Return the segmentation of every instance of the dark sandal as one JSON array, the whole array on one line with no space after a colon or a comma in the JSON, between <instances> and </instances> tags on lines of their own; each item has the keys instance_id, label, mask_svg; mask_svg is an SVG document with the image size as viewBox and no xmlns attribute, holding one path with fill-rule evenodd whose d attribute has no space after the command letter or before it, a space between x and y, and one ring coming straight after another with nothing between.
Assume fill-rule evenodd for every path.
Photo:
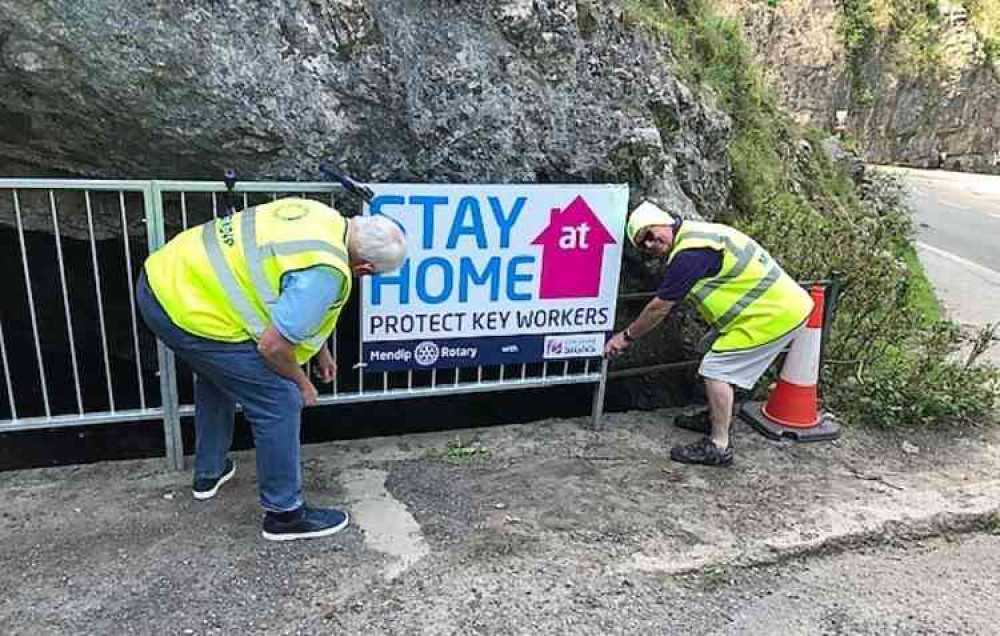
<instances>
[{"instance_id":1,"label":"dark sandal","mask_svg":"<svg viewBox=\"0 0 1000 636\"><path fill-rule=\"evenodd\" d=\"M697 442L682 446L677 446L671 449L670 458L675 461L688 464L698 464L712 466L729 466L733 461L733 451L731 445L725 449L721 449L714 444L709 437L704 437Z\"/></svg>"}]
</instances>

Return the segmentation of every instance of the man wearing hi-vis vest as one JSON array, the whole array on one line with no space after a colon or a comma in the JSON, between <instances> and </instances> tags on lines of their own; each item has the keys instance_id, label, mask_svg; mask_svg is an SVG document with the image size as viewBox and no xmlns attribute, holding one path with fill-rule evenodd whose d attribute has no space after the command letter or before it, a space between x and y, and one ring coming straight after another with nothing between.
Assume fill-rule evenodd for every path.
<instances>
[{"instance_id":1,"label":"man wearing hi-vis vest","mask_svg":"<svg viewBox=\"0 0 1000 636\"><path fill-rule=\"evenodd\" d=\"M147 258L137 288L137 304L148 327L195 372L195 450L193 496L200 500L210 499L235 473L235 463L227 457L232 441L236 403L241 405L254 435L259 496L264 510L263 537L272 541L327 536L348 526L348 516L344 511L306 506L301 495L300 436L301 407L316 403L317 391L300 366L315 356L317 377L328 383L335 377L336 364L326 345L352 289L352 278L397 269L406 257L406 245L401 230L385 216L344 218L335 209L315 201L287 197L185 230Z\"/></svg>"},{"instance_id":2,"label":"man wearing hi-vis vest","mask_svg":"<svg viewBox=\"0 0 1000 636\"><path fill-rule=\"evenodd\" d=\"M750 390L777 356L802 330L813 307L813 300L753 239L726 225L676 219L652 203L644 202L631 213L626 229L629 240L645 253L667 258L665 274L656 295L629 326L608 341L605 352L608 357L617 356L660 323L677 303L685 298L691 301L718 335L699 367L699 373L704 378L709 407L708 417L680 417L676 422L679 426L706 434L699 442L671 449L671 459L685 463L727 466L734 459L729 436L735 386Z\"/></svg>"}]
</instances>

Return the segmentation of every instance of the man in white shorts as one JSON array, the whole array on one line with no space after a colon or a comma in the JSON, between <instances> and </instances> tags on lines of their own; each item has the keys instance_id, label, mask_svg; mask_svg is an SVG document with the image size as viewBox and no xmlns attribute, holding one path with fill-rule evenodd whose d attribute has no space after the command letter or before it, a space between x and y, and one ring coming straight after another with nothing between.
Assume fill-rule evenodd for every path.
<instances>
[{"instance_id":1,"label":"man in white shorts","mask_svg":"<svg viewBox=\"0 0 1000 636\"><path fill-rule=\"evenodd\" d=\"M618 355L664 320L678 301L688 299L718 334L699 368L699 374L704 378L709 406L709 418L679 418L678 425L705 433L705 437L695 443L671 449L671 459L679 462L722 466L734 461L729 435L734 397L734 386L750 390L777 356L801 331L813 307L812 298L753 239L727 225L676 219L652 203L644 202L631 213L626 230L629 240L645 253L667 258L666 270L657 294L626 329L614 335L606 345L605 354L610 358Z\"/></svg>"}]
</instances>

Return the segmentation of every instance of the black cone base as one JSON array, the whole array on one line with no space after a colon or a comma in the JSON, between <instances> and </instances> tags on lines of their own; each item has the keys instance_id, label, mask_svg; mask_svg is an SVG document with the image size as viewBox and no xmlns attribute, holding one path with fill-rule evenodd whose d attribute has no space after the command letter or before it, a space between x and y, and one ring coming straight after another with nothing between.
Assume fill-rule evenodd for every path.
<instances>
[{"instance_id":1,"label":"black cone base","mask_svg":"<svg viewBox=\"0 0 1000 636\"><path fill-rule=\"evenodd\" d=\"M840 437L840 427L833 415L825 412L820 414L820 421L816 426L808 428L789 427L775 422L766 417L762 412L763 402L748 402L743 405L740 411L741 417L766 438L777 440L788 439L799 442L829 441Z\"/></svg>"}]
</instances>

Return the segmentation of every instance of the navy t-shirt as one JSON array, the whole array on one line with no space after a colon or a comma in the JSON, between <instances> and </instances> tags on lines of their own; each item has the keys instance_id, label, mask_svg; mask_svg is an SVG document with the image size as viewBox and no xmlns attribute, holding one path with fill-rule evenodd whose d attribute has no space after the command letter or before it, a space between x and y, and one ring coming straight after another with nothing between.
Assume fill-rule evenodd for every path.
<instances>
[{"instance_id":1,"label":"navy t-shirt","mask_svg":"<svg viewBox=\"0 0 1000 636\"><path fill-rule=\"evenodd\" d=\"M666 270L657 291L657 297L665 301L680 302L700 279L717 275L721 270L723 259L723 253L710 248L693 248L684 250L676 255L671 261ZM678 219L674 226L674 235L676 236L681 226L682 220Z\"/></svg>"}]
</instances>

